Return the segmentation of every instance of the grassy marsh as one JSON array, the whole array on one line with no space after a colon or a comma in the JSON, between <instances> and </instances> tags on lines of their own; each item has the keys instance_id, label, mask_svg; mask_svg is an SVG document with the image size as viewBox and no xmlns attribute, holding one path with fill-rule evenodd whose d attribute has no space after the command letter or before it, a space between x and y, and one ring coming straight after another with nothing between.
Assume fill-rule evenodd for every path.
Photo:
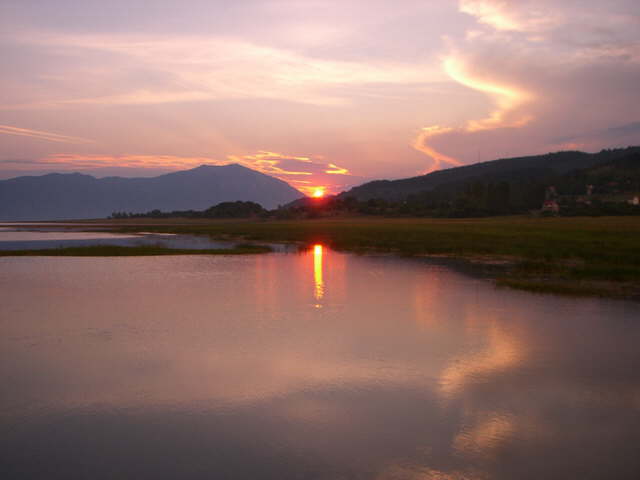
<instances>
[{"instance_id":1,"label":"grassy marsh","mask_svg":"<svg viewBox=\"0 0 640 480\"><path fill-rule=\"evenodd\" d=\"M147 232L207 235L215 239L254 242L293 242L305 245L320 243L334 249L359 253L384 252L407 256L437 256L466 259L475 264L489 266L491 273L499 285L532 291L576 295L597 295L613 297L640 298L640 216L535 218L526 216L504 217L461 219L352 217L308 220L240 220L142 219L84 221L83 225L119 232ZM173 250L144 247L136 249L119 250L112 247L89 247L22 253L0 251L0 255L76 255L93 256L263 253L262 247L243 245L243 249L221 250Z\"/></svg>"},{"instance_id":2,"label":"grassy marsh","mask_svg":"<svg viewBox=\"0 0 640 480\"><path fill-rule=\"evenodd\" d=\"M495 275L501 285L528 290L577 295L596 295L630 297L640 297L640 217L603 217L535 218L524 216L469 219L390 218L370 217L283 221L241 221L221 220L202 223L187 223L174 219L143 224L146 231L172 233L205 234L217 239L228 238L267 242L298 242L304 244L321 243L335 249L356 252L389 252L407 256L422 255L434 255L468 259L477 263L501 263L505 265ZM111 221L118 231L136 231L139 227L129 222Z\"/></svg>"}]
</instances>

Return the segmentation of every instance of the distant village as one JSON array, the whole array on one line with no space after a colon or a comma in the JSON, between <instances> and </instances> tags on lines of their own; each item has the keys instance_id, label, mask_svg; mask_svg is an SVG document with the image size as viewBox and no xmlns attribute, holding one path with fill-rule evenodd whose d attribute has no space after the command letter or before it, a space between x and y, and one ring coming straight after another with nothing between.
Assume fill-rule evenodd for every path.
<instances>
[{"instance_id":1,"label":"distant village","mask_svg":"<svg viewBox=\"0 0 640 480\"><path fill-rule=\"evenodd\" d=\"M629 193L618 190L618 182L610 182L606 184L606 192L598 192L593 184L585 185L585 193L580 195L568 194L559 194L555 186L547 186L545 193L545 198L541 208L541 213L553 215L559 214L564 210L588 210L596 206L601 206L605 204L621 205L640 206L640 192Z\"/></svg>"}]
</instances>

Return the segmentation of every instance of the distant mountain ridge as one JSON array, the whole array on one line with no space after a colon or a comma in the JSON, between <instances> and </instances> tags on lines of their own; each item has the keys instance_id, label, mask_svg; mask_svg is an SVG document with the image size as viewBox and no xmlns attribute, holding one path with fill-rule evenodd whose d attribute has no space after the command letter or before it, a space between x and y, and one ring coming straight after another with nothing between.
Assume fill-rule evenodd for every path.
<instances>
[{"instance_id":1,"label":"distant mountain ridge","mask_svg":"<svg viewBox=\"0 0 640 480\"><path fill-rule=\"evenodd\" d=\"M113 211L143 212L155 209L166 210L203 210L221 202L242 200L256 202L268 209L302 198L303 194L283 181L237 164L220 166L203 165L193 169L175 172L150 178L134 178L112 177L100 178L78 173L63 174L57 173L39 176L24 176L0 181L0 221L49 220L65 220L108 217Z\"/></svg>"},{"instance_id":2,"label":"distant mountain ridge","mask_svg":"<svg viewBox=\"0 0 640 480\"><path fill-rule=\"evenodd\" d=\"M373 199L381 199L389 201L402 201L413 195L445 187L452 188L468 182L532 181L564 174L576 170L588 168L614 160L622 156L640 152L640 147L628 147L628 148L605 150L594 154L576 151L567 151L531 156L502 159L436 171L425 175L400 180L377 180L360 185L340 194L339 198L351 197L361 201Z\"/></svg>"}]
</instances>

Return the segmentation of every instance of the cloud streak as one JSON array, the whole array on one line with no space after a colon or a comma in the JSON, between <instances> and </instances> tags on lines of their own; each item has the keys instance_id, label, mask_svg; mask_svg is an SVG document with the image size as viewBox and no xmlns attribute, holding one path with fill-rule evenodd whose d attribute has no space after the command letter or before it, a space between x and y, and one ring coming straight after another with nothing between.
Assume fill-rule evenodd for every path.
<instances>
[{"instance_id":1,"label":"cloud streak","mask_svg":"<svg viewBox=\"0 0 640 480\"><path fill-rule=\"evenodd\" d=\"M29 137L31 138L53 142L73 144L81 144L92 143L92 141L82 138L62 135L50 132L36 130L23 128L7 125L0 125L0 134Z\"/></svg>"},{"instance_id":2,"label":"cloud streak","mask_svg":"<svg viewBox=\"0 0 640 480\"><path fill-rule=\"evenodd\" d=\"M520 107L532 100L532 95L518 88L502 84L497 81L477 78L468 73L463 62L454 56L450 56L444 62L444 69L453 80L467 87L487 94L493 98L498 107L488 117L478 120L470 120L463 129L468 132L473 132L498 128L512 127L522 127L531 121L531 116L526 114L521 115L514 118L507 118Z\"/></svg>"},{"instance_id":3,"label":"cloud streak","mask_svg":"<svg viewBox=\"0 0 640 480\"><path fill-rule=\"evenodd\" d=\"M459 0L459 10L474 17L481 23L502 31L535 32L546 30L559 25L563 20L557 9L550 8L542 2L533 0L520 0L516 2L505 0Z\"/></svg>"},{"instance_id":4,"label":"cloud streak","mask_svg":"<svg viewBox=\"0 0 640 480\"><path fill-rule=\"evenodd\" d=\"M443 62L443 68L451 79L464 86L486 94L492 98L496 107L486 118L469 120L463 127L432 126L424 127L411 144L415 149L427 155L433 159L433 164L422 173L428 173L441 168L445 165L452 166L459 166L463 163L457 159L438 151L428 143L434 138L443 135L457 133L471 133L506 128L517 128L526 126L534 117L527 113L518 113L518 109L532 100L533 95L519 88L506 85L494 80L476 77L469 73L462 59L453 54L445 58Z\"/></svg>"},{"instance_id":5,"label":"cloud streak","mask_svg":"<svg viewBox=\"0 0 640 480\"><path fill-rule=\"evenodd\" d=\"M348 169L338 166L333 163L327 162L320 156L313 157L284 155L276 152L262 151L255 154L240 156L229 155L228 159L285 181L306 194L311 195L318 187L329 193L337 193L348 186L352 186L356 181L357 177L353 177ZM348 177L343 183L335 177Z\"/></svg>"},{"instance_id":6,"label":"cloud streak","mask_svg":"<svg viewBox=\"0 0 640 480\"><path fill-rule=\"evenodd\" d=\"M106 65L78 65L68 73L56 96L43 101L7 104L0 107L5 110L38 109L93 105L146 105L228 99L246 99L253 98L276 99L315 105L343 106L352 102L351 94L343 91L345 86L384 84L423 84L426 78L441 75L429 66L397 63L390 60L371 62L326 59L309 57L291 50L226 37L206 36L127 35L114 36L53 34L20 36L16 41L56 53L80 58L105 57ZM137 82L135 77L142 69L161 79L156 85L145 81ZM63 98L67 83L72 83L77 94L70 98ZM133 72L127 76L127 82L117 81L122 72ZM105 84L112 92L105 95Z\"/></svg>"}]
</instances>

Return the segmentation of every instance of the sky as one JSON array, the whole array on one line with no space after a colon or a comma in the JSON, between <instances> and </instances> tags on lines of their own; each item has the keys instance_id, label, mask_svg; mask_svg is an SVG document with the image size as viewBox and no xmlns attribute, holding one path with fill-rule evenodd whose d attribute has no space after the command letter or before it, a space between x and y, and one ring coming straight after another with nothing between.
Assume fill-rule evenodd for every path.
<instances>
[{"instance_id":1,"label":"sky","mask_svg":"<svg viewBox=\"0 0 640 480\"><path fill-rule=\"evenodd\" d=\"M0 5L0 179L29 174L78 171L99 176L150 176L206 164L239 163L279 178L308 194L320 186L333 194L371 179L411 177L438 169L501 158L575 149L589 151L640 144L640 3L636 0L316 0L108 0L3 0Z\"/></svg>"}]
</instances>

